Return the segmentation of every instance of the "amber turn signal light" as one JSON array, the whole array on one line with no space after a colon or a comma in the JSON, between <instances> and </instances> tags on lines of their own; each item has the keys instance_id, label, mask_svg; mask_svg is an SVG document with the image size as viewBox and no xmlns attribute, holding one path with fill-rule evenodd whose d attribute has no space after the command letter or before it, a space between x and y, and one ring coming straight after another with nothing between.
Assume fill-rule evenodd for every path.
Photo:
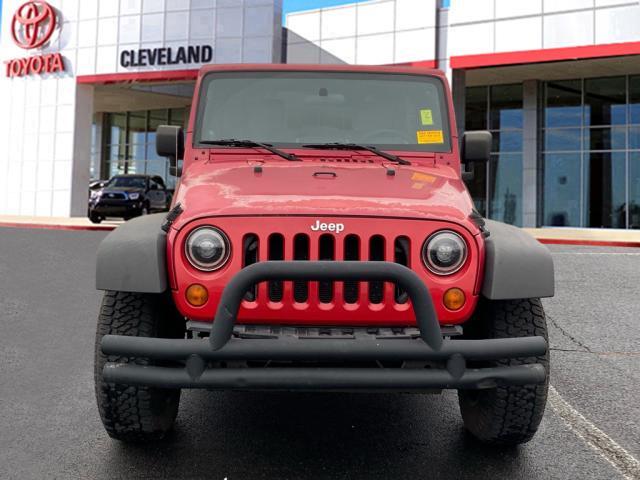
<instances>
[{"instance_id":1,"label":"amber turn signal light","mask_svg":"<svg viewBox=\"0 0 640 480\"><path fill-rule=\"evenodd\" d=\"M451 288L444 293L443 302L446 308L450 310L459 310L464 306L465 302L465 294L461 289L457 288Z\"/></svg>"},{"instance_id":2,"label":"amber turn signal light","mask_svg":"<svg viewBox=\"0 0 640 480\"><path fill-rule=\"evenodd\" d=\"M207 302L208 298L208 292L206 288L202 285L198 284L192 284L187 288L186 293L186 298L189 304L193 306L199 307L203 305Z\"/></svg>"}]
</instances>

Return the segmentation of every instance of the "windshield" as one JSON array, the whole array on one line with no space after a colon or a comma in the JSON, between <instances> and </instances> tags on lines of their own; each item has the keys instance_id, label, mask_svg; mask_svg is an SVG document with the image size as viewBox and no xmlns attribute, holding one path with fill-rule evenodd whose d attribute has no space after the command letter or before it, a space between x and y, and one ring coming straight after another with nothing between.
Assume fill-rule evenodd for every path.
<instances>
[{"instance_id":1,"label":"windshield","mask_svg":"<svg viewBox=\"0 0 640 480\"><path fill-rule=\"evenodd\" d=\"M334 142L370 145L389 150L425 151L438 152L451 151L447 110L442 82L436 77L414 75L328 72L221 72L208 74L204 79L200 97L196 134L196 143L222 139L244 139L276 145L280 147L294 147L312 143L327 143Z\"/></svg>"},{"instance_id":2,"label":"windshield","mask_svg":"<svg viewBox=\"0 0 640 480\"><path fill-rule=\"evenodd\" d=\"M146 186L145 177L114 177L108 183L107 187L117 187L140 188L145 188Z\"/></svg>"}]
</instances>

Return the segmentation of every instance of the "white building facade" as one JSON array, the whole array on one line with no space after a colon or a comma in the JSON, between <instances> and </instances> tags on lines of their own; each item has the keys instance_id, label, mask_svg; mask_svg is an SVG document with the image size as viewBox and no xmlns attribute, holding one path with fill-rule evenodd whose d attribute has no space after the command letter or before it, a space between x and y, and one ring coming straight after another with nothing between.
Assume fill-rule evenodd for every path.
<instances>
[{"instance_id":1,"label":"white building facade","mask_svg":"<svg viewBox=\"0 0 640 480\"><path fill-rule=\"evenodd\" d=\"M56 216L86 215L88 184L91 176L99 177L101 172L92 171L92 156L108 155L121 164L137 154L132 146L151 143L138 137L147 135L146 126L136 128L136 133L118 132L135 138L109 144L125 148L124 158L97 145L101 137L98 126L105 113L119 114L135 107L143 111L187 107L192 90L188 88L201 63L277 62L281 60L282 17L280 0L49 0L45 2L30 2L35 7L18 12L25 0L4 0L2 6L2 36L0 42L0 58L4 63L4 71L0 78L0 100L4 113L0 126L0 214ZM50 38L39 48L28 48L28 18L36 18L48 4L53 10L55 24ZM29 70L25 74L16 67L14 72L6 61L27 59L58 53L62 56L64 70L50 73ZM44 36L52 19L47 17L38 27L37 36ZM115 87L142 84L147 91L141 92ZM133 124L138 118L127 114L125 120Z\"/></svg>"},{"instance_id":2,"label":"white building facade","mask_svg":"<svg viewBox=\"0 0 640 480\"><path fill-rule=\"evenodd\" d=\"M55 0L38 3L16 16L24 0L3 0L1 58L6 64L0 79L0 101L5 110L0 129L0 214L69 216L86 214L87 184L91 178L106 178L116 173L152 173L167 176L166 161L153 154L154 128L161 123L185 124L196 70L203 63L305 63L402 64L444 69L452 82L459 130L488 129L494 133L494 150L490 163L477 167L469 188L481 214L521 226L567 226L597 228L640 228L640 4L635 0L454 0L445 8L439 0L373 0L282 15L281 0ZM26 26L46 5L55 10L55 27L44 45L26 49L49 32L45 19L35 40ZM54 57L36 61L34 57L60 54L65 68L61 71Z\"/></svg>"}]
</instances>

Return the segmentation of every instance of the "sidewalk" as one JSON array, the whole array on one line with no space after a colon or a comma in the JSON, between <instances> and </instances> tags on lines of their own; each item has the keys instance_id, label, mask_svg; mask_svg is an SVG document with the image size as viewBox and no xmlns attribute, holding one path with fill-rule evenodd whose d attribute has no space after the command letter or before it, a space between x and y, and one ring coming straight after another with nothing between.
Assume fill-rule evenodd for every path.
<instances>
[{"instance_id":1,"label":"sidewalk","mask_svg":"<svg viewBox=\"0 0 640 480\"><path fill-rule=\"evenodd\" d=\"M543 243L552 244L609 246L640 247L640 230L596 229L586 229L559 227L553 228L529 228L523 229ZM60 217L0 216L0 227L33 228L59 229L66 230L112 230L124 222L120 220L111 220L105 221L100 224L93 224L87 218L77 217L72 218Z\"/></svg>"}]
</instances>

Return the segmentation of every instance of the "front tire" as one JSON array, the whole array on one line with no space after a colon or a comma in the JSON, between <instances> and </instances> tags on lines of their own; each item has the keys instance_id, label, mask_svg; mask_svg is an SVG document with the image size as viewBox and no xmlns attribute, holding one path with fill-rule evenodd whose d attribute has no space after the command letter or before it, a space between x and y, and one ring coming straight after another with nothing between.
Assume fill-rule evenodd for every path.
<instances>
[{"instance_id":1,"label":"front tire","mask_svg":"<svg viewBox=\"0 0 640 480\"><path fill-rule=\"evenodd\" d=\"M514 445L527 442L533 438L542 419L546 403L549 380L549 351L544 356L513 359L506 359L474 366L480 367L507 366L540 363L545 367L546 375L544 383L536 385L512 386L500 386L494 389L478 390L460 390L458 394L460 409L466 429L483 442L496 445ZM541 336L548 340L545 314L539 299L527 299L500 301L481 300L477 315L471 322L464 338L508 338L530 336Z\"/></svg>"},{"instance_id":2,"label":"front tire","mask_svg":"<svg viewBox=\"0 0 640 480\"><path fill-rule=\"evenodd\" d=\"M148 337L179 338L184 337L184 322L176 313L171 301L162 295L107 291L104 296L100 312L96 334L94 374L96 399L103 424L108 434L114 439L131 442L153 441L163 438L172 428L178 411L180 393L180 389L164 389L107 383L103 378L103 369L106 362L127 363L134 362L138 365L151 365L151 360L144 358L132 358L104 355L99 347L102 337L108 334Z\"/></svg>"},{"instance_id":3,"label":"front tire","mask_svg":"<svg viewBox=\"0 0 640 480\"><path fill-rule=\"evenodd\" d=\"M103 218L99 215L95 213L90 213L89 216L90 221L95 224L98 224L102 222Z\"/></svg>"}]
</instances>

